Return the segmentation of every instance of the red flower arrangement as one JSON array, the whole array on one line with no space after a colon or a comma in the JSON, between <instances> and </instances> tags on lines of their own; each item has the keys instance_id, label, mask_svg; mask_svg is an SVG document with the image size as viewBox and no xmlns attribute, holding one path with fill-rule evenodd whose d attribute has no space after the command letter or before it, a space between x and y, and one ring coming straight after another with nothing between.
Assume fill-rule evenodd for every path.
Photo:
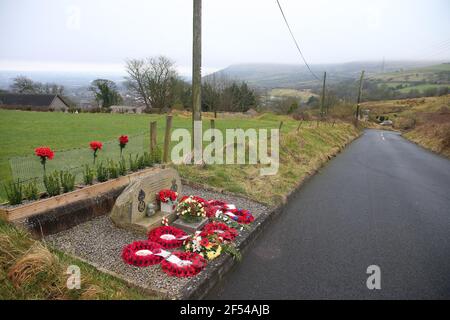
<instances>
[{"instance_id":1,"label":"red flower arrangement","mask_svg":"<svg viewBox=\"0 0 450 320\"><path fill-rule=\"evenodd\" d=\"M35 155L39 157L40 157L41 164L43 165L44 174L45 176L46 167L46 163L47 159L52 160L54 157L54 152L48 147L39 147L35 149Z\"/></svg>"},{"instance_id":2,"label":"red flower arrangement","mask_svg":"<svg viewBox=\"0 0 450 320\"><path fill-rule=\"evenodd\" d=\"M178 264L169 260L163 260L161 264L162 270L167 274L171 276L182 277L190 277L195 275L199 273L207 264L207 260L199 255L199 254L191 252L173 252L172 254L183 262L189 262L185 264Z\"/></svg>"},{"instance_id":3,"label":"red flower arrangement","mask_svg":"<svg viewBox=\"0 0 450 320\"><path fill-rule=\"evenodd\" d=\"M125 246L122 252L122 258L125 263L136 266L141 267L146 267L152 265L159 264L163 259L163 257L154 254L161 252L161 245L153 242L147 241L138 241L131 244Z\"/></svg>"},{"instance_id":4,"label":"red flower arrangement","mask_svg":"<svg viewBox=\"0 0 450 320\"><path fill-rule=\"evenodd\" d=\"M120 153L122 157L123 150L128 142L129 142L128 136L124 135L121 135L119 138Z\"/></svg>"},{"instance_id":5,"label":"red flower arrangement","mask_svg":"<svg viewBox=\"0 0 450 320\"><path fill-rule=\"evenodd\" d=\"M170 226L162 226L154 229L149 233L148 238L149 241L159 243L164 249L173 249L182 246L185 239L189 237L187 235L183 230Z\"/></svg>"},{"instance_id":6,"label":"red flower arrangement","mask_svg":"<svg viewBox=\"0 0 450 320\"><path fill-rule=\"evenodd\" d=\"M219 222L211 222L204 226L201 233L200 234L201 236L205 236L212 233L216 233L224 242L231 242L235 239L239 232L235 229L230 227L223 223Z\"/></svg>"},{"instance_id":7,"label":"red flower arrangement","mask_svg":"<svg viewBox=\"0 0 450 320\"><path fill-rule=\"evenodd\" d=\"M164 190L159 191L158 195L158 199L163 203L174 202L177 200L178 194L178 193L172 190L166 189L162 189Z\"/></svg>"},{"instance_id":8,"label":"red flower arrangement","mask_svg":"<svg viewBox=\"0 0 450 320\"><path fill-rule=\"evenodd\" d=\"M241 209L234 209L228 211L235 215L232 217L231 218L239 223L244 224L249 224L253 222L255 220L253 215L247 210Z\"/></svg>"},{"instance_id":9,"label":"red flower arrangement","mask_svg":"<svg viewBox=\"0 0 450 320\"><path fill-rule=\"evenodd\" d=\"M227 205L228 205L226 202L218 200L211 200L206 202L207 204L207 217L210 218L214 218L217 211L219 210L224 211L228 210Z\"/></svg>"},{"instance_id":10,"label":"red flower arrangement","mask_svg":"<svg viewBox=\"0 0 450 320\"><path fill-rule=\"evenodd\" d=\"M94 159L94 165L96 159L98 150L101 150L103 145L102 144L100 141L93 141L91 142L90 143L90 148L94 151L93 155Z\"/></svg>"}]
</instances>

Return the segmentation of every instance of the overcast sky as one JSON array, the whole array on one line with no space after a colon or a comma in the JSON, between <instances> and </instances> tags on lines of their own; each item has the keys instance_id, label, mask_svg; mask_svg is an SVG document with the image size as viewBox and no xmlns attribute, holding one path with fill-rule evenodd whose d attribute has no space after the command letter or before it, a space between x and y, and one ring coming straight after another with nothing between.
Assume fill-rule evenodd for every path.
<instances>
[{"instance_id":1,"label":"overcast sky","mask_svg":"<svg viewBox=\"0 0 450 320\"><path fill-rule=\"evenodd\" d=\"M181 73L189 74L191 62L192 20L192 0L0 0L0 70L54 69L63 70L123 70L124 59L166 54L175 61ZM450 0L280 0L282 6L307 60L312 64L372 60L381 61L384 56L388 60L401 59L416 60L450 59ZM300 58L285 26L275 0L203 0L203 66L205 72L225 67L232 64L254 62L301 63Z\"/></svg>"}]
</instances>

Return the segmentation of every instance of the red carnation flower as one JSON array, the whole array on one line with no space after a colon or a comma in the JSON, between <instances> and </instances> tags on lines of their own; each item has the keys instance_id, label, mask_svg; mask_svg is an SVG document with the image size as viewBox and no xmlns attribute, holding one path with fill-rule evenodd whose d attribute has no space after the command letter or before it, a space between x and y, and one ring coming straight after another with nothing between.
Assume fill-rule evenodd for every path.
<instances>
[{"instance_id":1,"label":"red carnation flower","mask_svg":"<svg viewBox=\"0 0 450 320\"><path fill-rule=\"evenodd\" d=\"M90 141L90 146L92 150L97 151L97 150L101 150L103 145L102 144L100 141L92 141L91 143Z\"/></svg>"},{"instance_id":2,"label":"red carnation flower","mask_svg":"<svg viewBox=\"0 0 450 320\"><path fill-rule=\"evenodd\" d=\"M39 147L35 149L35 153L37 157L38 156L42 158L51 159L49 160L53 159L54 155L54 152L48 147Z\"/></svg>"},{"instance_id":3,"label":"red carnation flower","mask_svg":"<svg viewBox=\"0 0 450 320\"><path fill-rule=\"evenodd\" d=\"M128 136L124 135L121 135L119 138L119 142L122 147L122 145L125 146L129 141Z\"/></svg>"},{"instance_id":4,"label":"red carnation flower","mask_svg":"<svg viewBox=\"0 0 450 320\"><path fill-rule=\"evenodd\" d=\"M94 151L93 155L94 159L94 165L96 159L98 150L101 150L103 145L102 144L100 141L93 141L91 142L90 143L90 148Z\"/></svg>"},{"instance_id":5,"label":"red carnation flower","mask_svg":"<svg viewBox=\"0 0 450 320\"><path fill-rule=\"evenodd\" d=\"M129 137L125 135L121 135L118 140L119 140L120 151L120 155L122 158L123 150L128 142L129 142L128 138Z\"/></svg>"},{"instance_id":6,"label":"red carnation flower","mask_svg":"<svg viewBox=\"0 0 450 320\"><path fill-rule=\"evenodd\" d=\"M39 147L35 149L35 155L41 158L41 163L43 166L44 174L45 176L46 168L46 163L47 159L52 160L54 156L54 152L48 147Z\"/></svg>"}]
</instances>

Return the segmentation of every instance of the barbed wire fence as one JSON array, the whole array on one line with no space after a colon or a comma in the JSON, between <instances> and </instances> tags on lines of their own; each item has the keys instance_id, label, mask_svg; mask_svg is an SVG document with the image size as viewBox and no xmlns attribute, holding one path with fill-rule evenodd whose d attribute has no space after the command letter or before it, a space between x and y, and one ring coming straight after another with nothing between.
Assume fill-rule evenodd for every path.
<instances>
[{"instance_id":1,"label":"barbed wire fence","mask_svg":"<svg viewBox=\"0 0 450 320\"><path fill-rule=\"evenodd\" d=\"M76 148L60 150L55 150L55 155L53 159L46 162L46 170L47 174L61 170L67 170L75 175L75 183L79 184L83 182L84 165L88 165L95 170L93 159L93 151L88 144L83 148ZM29 183L34 180L41 192L45 189L43 182L43 168L39 157L34 155L13 157L9 159L9 163L13 181L23 184ZM129 135L129 141L123 151L123 155L128 167L129 157L135 157L149 151L149 131ZM98 156L96 160L96 165L102 162L106 167L109 159L117 163L120 159L120 149L118 139L103 142L103 148L98 152Z\"/></svg>"}]
</instances>

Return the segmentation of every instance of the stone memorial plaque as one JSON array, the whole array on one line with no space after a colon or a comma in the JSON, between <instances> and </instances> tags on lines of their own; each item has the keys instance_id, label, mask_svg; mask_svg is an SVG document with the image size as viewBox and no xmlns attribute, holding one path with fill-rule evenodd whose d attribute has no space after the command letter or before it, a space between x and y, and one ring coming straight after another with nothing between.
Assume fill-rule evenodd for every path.
<instances>
[{"instance_id":1,"label":"stone memorial plaque","mask_svg":"<svg viewBox=\"0 0 450 320\"><path fill-rule=\"evenodd\" d=\"M178 172L172 168L156 169L148 174L137 179L129 184L116 200L110 216L114 223L120 227L141 231L148 231L155 227L159 226L163 217L167 217L171 223L177 217L173 214L169 214L158 212L149 218L146 214L146 207L149 202L156 203L156 194L162 189L175 189L180 193L182 187L180 178Z\"/></svg>"}]
</instances>

